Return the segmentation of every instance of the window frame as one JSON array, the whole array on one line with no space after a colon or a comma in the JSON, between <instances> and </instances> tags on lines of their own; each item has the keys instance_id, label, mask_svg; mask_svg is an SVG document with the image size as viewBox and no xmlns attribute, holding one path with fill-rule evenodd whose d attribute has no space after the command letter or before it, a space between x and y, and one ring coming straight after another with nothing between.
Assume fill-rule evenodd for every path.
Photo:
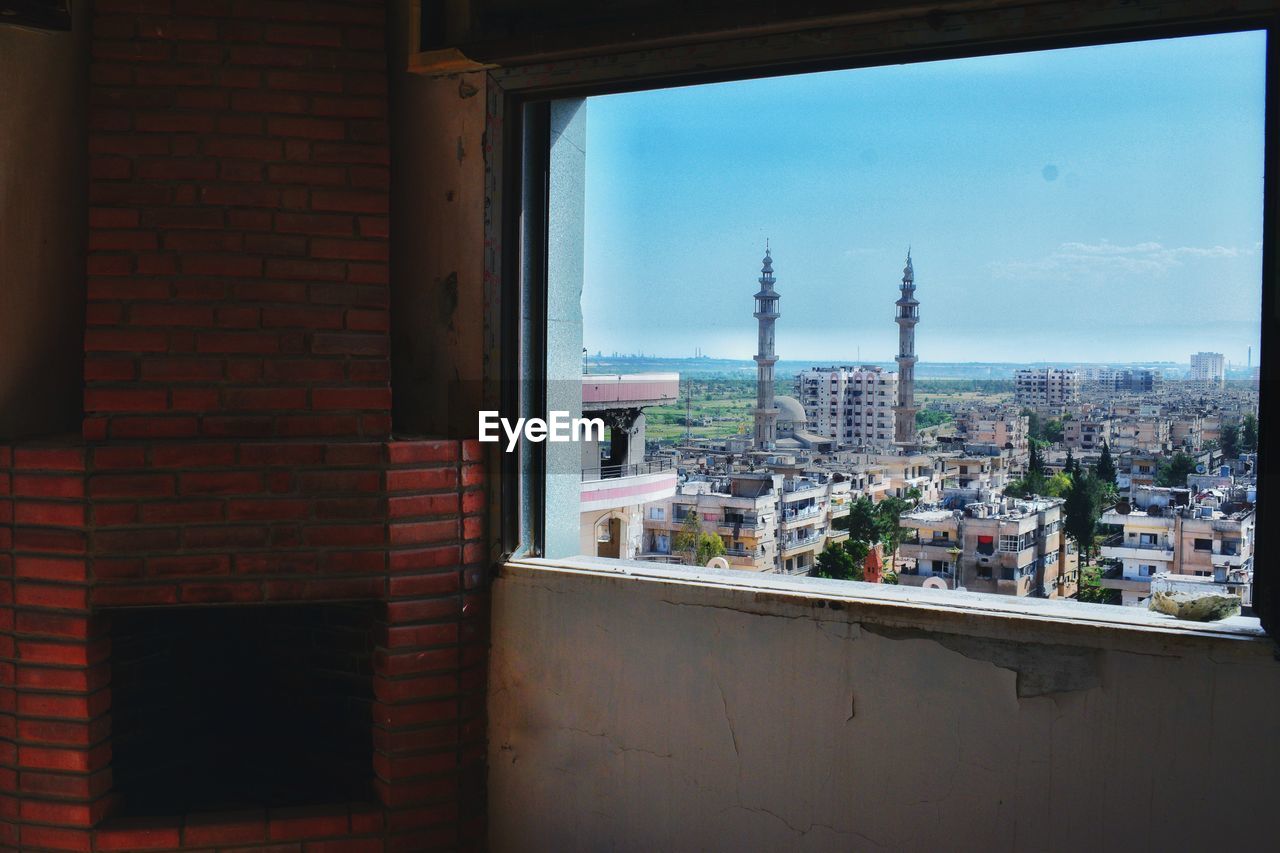
<instances>
[{"instance_id":1,"label":"window frame","mask_svg":"<svg viewBox=\"0 0 1280 853\"><path fill-rule=\"evenodd\" d=\"M822 38L814 38L815 25L795 22L772 34L747 38L733 32L704 39L712 54L677 46L630 52L605 49L552 65L532 62L487 70L487 95L485 199L485 400L508 416L539 416L546 411L546 291L550 104L556 100L724 81L1209 34L1263 30L1267 35L1260 349L1259 446L1280 446L1280 393L1264 393L1280 376L1280 316L1276 205L1280 139L1280 17L1271 3L1247 0L1228 12L1201 0L1185 0L1156 8L1134 8L1118 0L1084 9L1068 2L1034 2L1047 14L1027 15L1020 9L971 10L960 16L902 11L821 30ZM517 454L490 449L490 514L497 563L539 557L545 540L545 445L524 443ZM1274 633L1280 620L1280 580L1263 571L1254 576L1253 606L1267 632ZM1280 514L1264 497L1280 460L1259 456L1256 516L1260 524Z\"/></svg>"}]
</instances>

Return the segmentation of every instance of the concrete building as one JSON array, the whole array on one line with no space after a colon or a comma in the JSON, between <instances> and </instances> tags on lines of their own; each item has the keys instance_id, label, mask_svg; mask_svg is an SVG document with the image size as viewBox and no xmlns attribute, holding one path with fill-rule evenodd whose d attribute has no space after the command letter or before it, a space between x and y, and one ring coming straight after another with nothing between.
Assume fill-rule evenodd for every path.
<instances>
[{"instance_id":1,"label":"concrete building","mask_svg":"<svg viewBox=\"0 0 1280 853\"><path fill-rule=\"evenodd\" d=\"M1224 355L1220 353L1203 351L1194 353L1190 357L1190 368L1188 376L1189 381L1210 388L1222 388L1225 382L1225 362Z\"/></svg>"},{"instance_id":2,"label":"concrete building","mask_svg":"<svg viewBox=\"0 0 1280 853\"><path fill-rule=\"evenodd\" d=\"M1074 450L1091 451L1100 451L1103 445L1111 443L1111 420L1103 414L1096 413L1085 416L1066 418L1063 423L1063 445Z\"/></svg>"},{"instance_id":3,"label":"concrete building","mask_svg":"<svg viewBox=\"0 0 1280 853\"><path fill-rule=\"evenodd\" d=\"M860 367L838 366L809 368L797 374L795 381L796 395L805 411L809 431L834 439L839 448L885 450L892 449L895 438L894 422L899 376L875 366L865 365Z\"/></svg>"},{"instance_id":4,"label":"concrete building","mask_svg":"<svg viewBox=\"0 0 1280 853\"><path fill-rule=\"evenodd\" d=\"M1047 412L1059 412L1066 407L1075 404L1079 399L1080 379L1077 371L1068 369L1046 368L1022 368L1015 371L1015 402L1019 405Z\"/></svg>"},{"instance_id":5,"label":"concrete building","mask_svg":"<svg viewBox=\"0 0 1280 853\"><path fill-rule=\"evenodd\" d=\"M1163 454L1169 452L1172 448L1170 420L1162 415L1153 417L1127 417L1114 420L1111 425L1111 445L1114 452L1123 453L1140 453Z\"/></svg>"},{"instance_id":6,"label":"concrete building","mask_svg":"<svg viewBox=\"0 0 1280 853\"><path fill-rule=\"evenodd\" d=\"M960 411L955 417L957 432L966 448L983 445L994 451L994 456L1005 452L1024 453L1028 450L1028 416L1022 415L1016 407L979 407Z\"/></svg>"},{"instance_id":7,"label":"concrete building","mask_svg":"<svg viewBox=\"0 0 1280 853\"><path fill-rule=\"evenodd\" d=\"M582 410L584 417L599 418L606 423L603 441L593 434L581 444L581 474L579 534L579 553L626 559L634 558L643 548L643 505L668 498L676 493L677 471L670 458L645 460L645 407L677 401L679 394L679 374L673 373L618 375L586 375L582 377Z\"/></svg>"},{"instance_id":8,"label":"concrete building","mask_svg":"<svg viewBox=\"0 0 1280 853\"><path fill-rule=\"evenodd\" d=\"M644 509L644 544L638 558L646 561L688 563L688 555L677 551L675 539L691 513L695 513L703 530L721 537L725 545L725 557L731 568L759 572L776 571L777 557L776 547L778 499L782 478L766 473L739 473L726 476L692 478L681 484L674 497L647 505Z\"/></svg>"},{"instance_id":9,"label":"concrete building","mask_svg":"<svg viewBox=\"0 0 1280 853\"><path fill-rule=\"evenodd\" d=\"M1102 523L1121 527L1121 531L1104 541L1100 556L1115 563L1100 579L1101 586L1120 591L1124 605L1141 605L1150 595L1153 580L1160 574L1177 580L1195 578L1231 582L1238 588L1251 584L1254 541L1254 513L1251 507L1225 511L1204 493L1196 497L1178 489L1149 489L1140 491L1135 507L1126 512L1113 508L1103 514Z\"/></svg>"},{"instance_id":10,"label":"concrete building","mask_svg":"<svg viewBox=\"0 0 1280 853\"><path fill-rule=\"evenodd\" d=\"M1078 575L1076 554L1062 527L1062 498L1037 498L1029 501L1011 500L971 503L962 510L923 509L901 516L901 525L915 532L913 537L899 546L898 557L904 562L898 573L902 585L958 589L1015 596L1066 598L1075 594Z\"/></svg>"},{"instance_id":11,"label":"concrete building","mask_svg":"<svg viewBox=\"0 0 1280 853\"><path fill-rule=\"evenodd\" d=\"M914 295L915 287L912 261L909 250L900 287L901 295L897 301L896 321L899 327L899 350L896 359L898 367L898 389L897 403L894 408L894 441L904 452L911 453L918 445L918 436L915 417L918 409L914 401L914 369L917 359L915 352L915 328L919 321L919 304Z\"/></svg>"},{"instance_id":12,"label":"concrete building","mask_svg":"<svg viewBox=\"0 0 1280 853\"><path fill-rule=\"evenodd\" d=\"M755 294L755 308L754 315L758 321L758 349L755 358L757 365L757 400L754 412L753 437L755 450L771 450L776 440L776 422L778 413L774 403L774 369L778 359L775 350L775 323L779 316L779 295L774 289L774 277L770 250L767 246L759 279L760 290Z\"/></svg>"}]
</instances>

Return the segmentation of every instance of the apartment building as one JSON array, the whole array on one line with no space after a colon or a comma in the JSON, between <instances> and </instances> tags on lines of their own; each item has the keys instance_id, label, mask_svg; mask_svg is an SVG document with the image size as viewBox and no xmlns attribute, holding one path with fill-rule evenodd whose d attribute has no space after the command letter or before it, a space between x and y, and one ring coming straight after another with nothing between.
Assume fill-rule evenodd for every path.
<instances>
[{"instance_id":1,"label":"apartment building","mask_svg":"<svg viewBox=\"0 0 1280 853\"><path fill-rule=\"evenodd\" d=\"M1247 594L1252 578L1252 557L1255 538L1254 512L1251 507L1225 508L1208 492L1187 498L1187 490L1140 490L1137 506L1108 509L1102 516L1103 524L1118 526L1121 530L1103 542L1100 557L1115 563L1103 574L1101 586L1121 591L1123 605L1140 606L1150 595L1153 581L1159 576L1167 576L1176 580L1193 578L1233 584ZM1162 493L1173 493L1175 498L1162 497Z\"/></svg>"},{"instance_id":2,"label":"apartment building","mask_svg":"<svg viewBox=\"0 0 1280 853\"><path fill-rule=\"evenodd\" d=\"M900 584L936 588L961 588L969 591L1018 596L1061 598L1074 596L1078 580L1078 557L1062 526L1064 500L1057 498L1037 498L1025 501L1008 499L971 503L962 510L924 509L902 515L901 524L914 532L911 539L900 544L897 554L902 564L898 573Z\"/></svg>"},{"instance_id":3,"label":"apartment building","mask_svg":"<svg viewBox=\"0 0 1280 853\"><path fill-rule=\"evenodd\" d=\"M897 400L898 374L873 366L854 366L815 367L802 371L795 378L795 395L804 407L809 431L834 439L839 447L886 449L894 445L894 406Z\"/></svg>"},{"instance_id":4,"label":"apartment building","mask_svg":"<svg viewBox=\"0 0 1280 853\"><path fill-rule=\"evenodd\" d=\"M1063 445L1074 450L1090 452L1100 452L1103 445L1112 443L1112 421L1102 413L1094 413L1089 415L1069 418L1063 422Z\"/></svg>"},{"instance_id":5,"label":"apartment building","mask_svg":"<svg viewBox=\"0 0 1280 853\"><path fill-rule=\"evenodd\" d=\"M1015 400L1016 404L1042 411L1058 411L1079 401L1080 379L1077 371L1068 369L1044 368L1022 368L1015 372Z\"/></svg>"},{"instance_id":6,"label":"apartment building","mask_svg":"<svg viewBox=\"0 0 1280 853\"><path fill-rule=\"evenodd\" d=\"M1223 353L1203 352L1194 353L1190 357L1190 364L1189 381L1208 388L1223 388L1225 381L1225 359Z\"/></svg>"},{"instance_id":7,"label":"apartment building","mask_svg":"<svg viewBox=\"0 0 1280 853\"><path fill-rule=\"evenodd\" d=\"M1114 452L1129 452L1163 454L1172 450L1171 423L1167 417L1157 415L1153 417L1126 417L1115 420L1111 425L1111 446Z\"/></svg>"},{"instance_id":8,"label":"apartment building","mask_svg":"<svg viewBox=\"0 0 1280 853\"><path fill-rule=\"evenodd\" d=\"M1176 448L1198 451L1203 447L1204 440L1204 418L1198 414L1177 414L1170 419L1170 437L1172 445Z\"/></svg>"},{"instance_id":9,"label":"apartment building","mask_svg":"<svg viewBox=\"0 0 1280 853\"><path fill-rule=\"evenodd\" d=\"M1019 409L1008 407L967 409L956 414L955 419L957 432L966 446L981 446L989 448L996 453L1007 451L1026 452L1027 446L1029 417L1021 414Z\"/></svg>"},{"instance_id":10,"label":"apartment building","mask_svg":"<svg viewBox=\"0 0 1280 853\"><path fill-rule=\"evenodd\" d=\"M748 571L808 575L813 569L818 555L827 545L848 539L847 531L834 529L832 520L848 513L851 500L856 496L848 479L838 479L824 472L788 473L758 470L723 474L689 476L672 498L650 504L644 508L644 545L638 559L661 562L688 562L688 554L677 551L676 536L694 512L703 531L717 535L723 540L728 567Z\"/></svg>"},{"instance_id":11,"label":"apartment building","mask_svg":"<svg viewBox=\"0 0 1280 853\"><path fill-rule=\"evenodd\" d=\"M1082 382L1087 383L1091 390L1107 393L1123 393L1142 394L1159 392L1164 387L1164 379L1162 370L1151 368L1104 368L1088 368L1080 373Z\"/></svg>"},{"instance_id":12,"label":"apartment building","mask_svg":"<svg viewBox=\"0 0 1280 853\"><path fill-rule=\"evenodd\" d=\"M692 477L683 482L671 498L646 505L644 509L644 543L638 559L649 561L687 563L689 556L676 550L676 536L683 528L690 514L696 513L702 531L720 536L726 548L724 558L731 568L757 572L774 572L777 565L778 504L783 477L768 473L736 473L724 476Z\"/></svg>"}]
</instances>

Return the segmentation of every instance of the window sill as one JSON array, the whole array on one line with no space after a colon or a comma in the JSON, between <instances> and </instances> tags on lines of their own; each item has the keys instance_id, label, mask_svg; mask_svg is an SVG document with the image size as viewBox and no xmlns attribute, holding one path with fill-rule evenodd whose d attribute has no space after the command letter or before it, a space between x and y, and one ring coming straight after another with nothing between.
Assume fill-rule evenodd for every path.
<instances>
[{"instance_id":1,"label":"window sill","mask_svg":"<svg viewBox=\"0 0 1280 853\"><path fill-rule=\"evenodd\" d=\"M1239 616L1213 623L1186 622L1142 608L920 588L780 575L756 575L733 570L704 569L582 556L555 560L527 558L506 562L501 573L502 578L535 580L554 575L564 580L656 584L682 604L728 609L765 616L877 624L886 626L1036 643L1053 643L1151 653L1170 653L1198 646L1270 655L1274 647L1256 618Z\"/></svg>"}]
</instances>

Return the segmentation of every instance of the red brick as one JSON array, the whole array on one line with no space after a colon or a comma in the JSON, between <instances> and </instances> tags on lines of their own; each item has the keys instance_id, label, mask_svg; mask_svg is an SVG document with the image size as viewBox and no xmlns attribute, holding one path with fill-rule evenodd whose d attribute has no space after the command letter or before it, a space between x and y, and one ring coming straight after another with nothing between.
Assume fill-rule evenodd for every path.
<instances>
[{"instance_id":1,"label":"red brick","mask_svg":"<svg viewBox=\"0 0 1280 853\"><path fill-rule=\"evenodd\" d=\"M95 849L99 851L137 851L160 850L179 847L180 843L180 818L155 818L153 819L118 819L110 821L98 828L95 834Z\"/></svg>"},{"instance_id":2,"label":"red brick","mask_svg":"<svg viewBox=\"0 0 1280 853\"><path fill-rule=\"evenodd\" d=\"M180 476L180 494L242 494L258 492L262 487L262 475L255 472L220 471L203 473L185 473Z\"/></svg>"},{"instance_id":3,"label":"red brick","mask_svg":"<svg viewBox=\"0 0 1280 853\"><path fill-rule=\"evenodd\" d=\"M440 442L393 442L389 444L390 461L394 464L419 463L449 463L457 460L458 446L455 442Z\"/></svg>"},{"instance_id":4,"label":"red brick","mask_svg":"<svg viewBox=\"0 0 1280 853\"><path fill-rule=\"evenodd\" d=\"M173 476L166 474L98 474L91 477L89 483L89 494L94 497L161 497L174 495Z\"/></svg>"},{"instance_id":5,"label":"red brick","mask_svg":"<svg viewBox=\"0 0 1280 853\"><path fill-rule=\"evenodd\" d=\"M27 556L18 554L14 559L15 576L19 578L48 580L78 583L86 582L88 570L85 559Z\"/></svg>"},{"instance_id":6,"label":"red brick","mask_svg":"<svg viewBox=\"0 0 1280 853\"><path fill-rule=\"evenodd\" d=\"M452 468L428 468L426 469L393 469L386 472L388 492L403 491L437 491L456 488L457 472Z\"/></svg>"},{"instance_id":7,"label":"red brick","mask_svg":"<svg viewBox=\"0 0 1280 853\"><path fill-rule=\"evenodd\" d=\"M267 122L268 135L310 139L338 140L345 139L346 127L342 120L299 117L271 117Z\"/></svg>"},{"instance_id":8,"label":"red brick","mask_svg":"<svg viewBox=\"0 0 1280 853\"><path fill-rule=\"evenodd\" d=\"M184 603L212 604L217 603L243 603L263 600L263 591L257 583L233 583L211 584L187 582L181 585L181 598Z\"/></svg>"},{"instance_id":9,"label":"red brick","mask_svg":"<svg viewBox=\"0 0 1280 853\"><path fill-rule=\"evenodd\" d=\"M324 211L336 211L356 213L371 213L386 214L388 207L388 194L379 192L328 190L317 189L312 194L312 205L314 209Z\"/></svg>"},{"instance_id":10,"label":"red brick","mask_svg":"<svg viewBox=\"0 0 1280 853\"><path fill-rule=\"evenodd\" d=\"M162 352L168 349L167 333L129 330L101 329L91 329L86 332L86 351L143 352Z\"/></svg>"},{"instance_id":11,"label":"red brick","mask_svg":"<svg viewBox=\"0 0 1280 853\"><path fill-rule=\"evenodd\" d=\"M79 853L89 853L92 848L92 832L32 825L23 825L21 831L22 848L31 850L44 849L59 851L75 851Z\"/></svg>"},{"instance_id":12,"label":"red brick","mask_svg":"<svg viewBox=\"0 0 1280 853\"><path fill-rule=\"evenodd\" d=\"M146 562L149 574L156 576L192 576L218 574L228 574L230 570L230 558L226 555L195 555L191 556L173 556L148 558Z\"/></svg>"},{"instance_id":13,"label":"red brick","mask_svg":"<svg viewBox=\"0 0 1280 853\"><path fill-rule=\"evenodd\" d=\"M173 604L178 602L177 587L172 585L99 585L93 589L92 600L95 607L108 607Z\"/></svg>"},{"instance_id":14,"label":"red brick","mask_svg":"<svg viewBox=\"0 0 1280 853\"><path fill-rule=\"evenodd\" d=\"M394 523L389 526L389 541L391 545L418 544L426 544L443 542L458 538L459 531L457 518L439 521L427 522Z\"/></svg>"},{"instance_id":15,"label":"red brick","mask_svg":"<svg viewBox=\"0 0 1280 853\"><path fill-rule=\"evenodd\" d=\"M103 389L89 388L84 393L85 408L89 411L123 411L130 412L163 411L168 407L168 392L163 389Z\"/></svg>"},{"instance_id":16,"label":"red brick","mask_svg":"<svg viewBox=\"0 0 1280 853\"><path fill-rule=\"evenodd\" d=\"M184 824L183 843L185 847L236 845L259 843L267 839L266 813L260 809L246 812L195 814L187 817Z\"/></svg>"},{"instance_id":17,"label":"red brick","mask_svg":"<svg viewBox=\"0 0 1280 853\"><path fill-rule=\"evenodd\" d=\"M15 585L15 602L20 606L41 607L59 609L84 609L88 606L87 590L83 587L68 587L43 584L20 583Z\"/></svg>"},{"instance_id":18,"label":"red brick","mask_svg":"<svg viewBox=\"0 0 1280 853\"><path fill-rule=\"evenodd\" d=\"M88 639L90 624L88 619L82 616L76 616L43 612L22 612L17 615L16 630L20 634L77 639Z\"/></svg>"},{"instance_id":19,"label":"red brick","mask_svg":"<svg viewBox=\"0 0 1280 853\"><path fill-rule=\"evenodd\" d=\"M315 409L320 410L370 409L389 409L391 404L391 392L389 388L323 388L312 390L312 403Z\"/></svg>"},{"instance_id":20,"label":"red brick","mask_svg":"<svg viewBox=\"0 0 1280 853\"><path fill-rule=\"evenodd\" d=\"M390 555L390 568L391 572L410 571L417 571L456 566L461 562L461 553L459 547L454 545L431 548L399 551L392 551Z\"/></svg>"},{"instance_id":21,"label":"red brick","mask_svg":"<svg viewBox=\"0 0 1280 853\"><path fill-rule=\"evenodd\" d=\"M274 809L269 812L269 839L274 840L293 840L311 838L321 838L348 832L350 826L348 813L346 807L313 807L309 808Z\"/></svg>"}]
</instances>

